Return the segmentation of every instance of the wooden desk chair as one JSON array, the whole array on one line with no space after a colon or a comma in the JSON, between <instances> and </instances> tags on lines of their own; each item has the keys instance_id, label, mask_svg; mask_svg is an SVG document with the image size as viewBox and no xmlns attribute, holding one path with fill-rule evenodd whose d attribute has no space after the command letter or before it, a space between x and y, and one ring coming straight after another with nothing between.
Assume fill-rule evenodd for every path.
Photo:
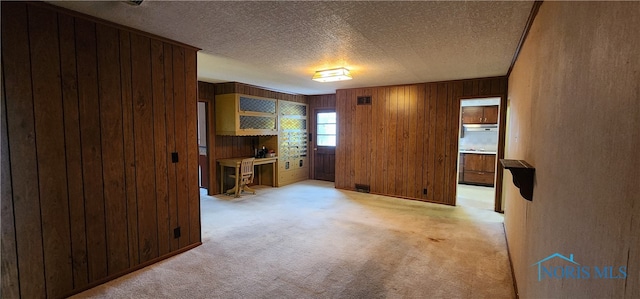
<instances>
[{"instance_id":1,"label":"wooden desk chair","mask_svg":"<svg viewBox=\"0 0 640 299\"><path fill-rule=\"evenodd\" d=\"M253 182L254 174L254 162L255 158L246 158L241 161L240 169L239 173L240 178L237 180L235 175L230 175L236 182L236 186L233 188L227 191L228 194L235 193L235 197L239 197L239 196L242 191L252 192L254 195L256 191L252 189L247 185Z\"/></svg>"}]
</instances>

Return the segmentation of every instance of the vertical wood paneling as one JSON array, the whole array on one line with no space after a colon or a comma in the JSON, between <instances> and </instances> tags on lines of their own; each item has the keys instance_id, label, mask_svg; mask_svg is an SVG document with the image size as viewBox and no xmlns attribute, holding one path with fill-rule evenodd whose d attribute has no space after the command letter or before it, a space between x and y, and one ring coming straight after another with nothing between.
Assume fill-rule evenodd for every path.
<instances>
[{"instance_id":1,"label":"vertical wood paneling","mask_svg":"<svg viewBox=\"0 0 640 299\"><path fill-rule=\"evenodd\" d=\"M504 93L504 88L505 82L506 81L501 78L495 78L491 79L491 91L488 93L495 95L501 94Z\"/></svg>"},{"instance_id":2,"label":"vertical wood paneling","mask_svg":"<svg viewBox=\"0 0 640 299\"><path fill-rule=\"evenodd\" d=\"M449 172L447 175L449 182L447 185L448 190L446 193L448 197L451 201L450 204L455 204L457 189L457 177L458 155L458 144L460 128L460 99L462 97L463 87L463 82L455 82L450 84L452 90L450 92L452 101L450 101L449 123L448 127L450 132L449 139L451 140L449 148L449 155L447 158L447 165L445 169Z\"/></svg>"},{"instance_id":3,"label":"vertical wood paneling","mask_svg":"<svg viewBox=\"0 0 640 299\"><path fill-rule=\"evenodd\" d=\"M409 146L405 158L407 161L407 170L406 174L407 182L407 192L405 196L412 198L418 198L420 193L417 191L422 189L420 185L415 182L417 182L415 172L419 166L416 162L418 157L417 152L417 145L418 141L417 130L418 125L417 120L417 110L418 94L417 96L418 86L409 86L407 87L409 94L409 103L406 107L409 113L409 118L408 116L406 130L408 133Z\"/></svg>"},{"instance_id":4,"label":"vertical wood paneling","mask_svg":"<svg viewBox=\"0 0 640 299\"><path fill-rule=\"evenodd\" d=\"M343 189L345 188L344 183L344 177L342 169L342 165L345 165L343 161L345 157L344 153L346 152L343 143L346 137L343 129L341 125L344 124L344 116L347 112L345 111L344 104L344 100L346 92L343 90L336 90L336 114L338 126L337 127L337 137L335 153L335 161L336 165L341 165L338 167L336 167L335 176L335 187ZM341 98L341 101L337 100Z\"/></svg>"},{"instance_id":5,"label":"vertical wood paneling","mask_svg":"<svg viewBox=\"0 0 640 299\"><path fill-rule=\"evenodd\" d=\"M366 154L362 160L365 166L366 175L365 182L367 185L371 185L373 174L373 167L372 163L375 150L374 146L374 137L375 131L371 130L373 125L372 114L373 109L373 105L364 105L365 111L366 112L365 117L366 117L365 128L366 137L364 140L364 149L366 149ZM364 90L364 96L369 96L373 98L373 89L368 88Z\"/></svg>"},{"instance_id":6,"label":"vertical wood paneling","mask_svg":"<svg viewBox=\"0 0 640 299\"><path fill-rule=\"evenodd\" d=\"M63 110L60 79L60 66L57 30L57 19L55 13L38 7L29 6L28 10L29 22L29 31L31 54L31 68L38 71L32 72L32 80L35 124L36 152L38 159L38 182L40 197L40 211L42 219L42 230L47 296L52 297L61 297L66 290L73 288L73 279L71 263L71 250L66 172L64 135Z\"/></svg>"},{"instance_id":7,"label":"vertical wood paneling","mask_svg":"<svg viewBox=\"0 0 640 299\"><path fill-rule=\"evenodd\" d=\"M386 126L385 119L386 104L387 100L385 97L384 89L380 88L372 90L372 106L373 110L372 114L373 122L372 127L375 130L373 135L375 139L374 146L374 151L372 163L373 178L371 186L371 192L380 193L384 193L385 183L385 179L387 176L385 158L385 151L380 149L385 149L385 137L384 132Z\"/></svg>"},{"instance_id":8,"label":"vertical wood paneling","mask_svg":"<svg viewBox=\"0 0 640 299\"><path fill-rule=\"evenodd\" d=\"M165 113L167 144L167 152L164 154L168 161L170 161L171 153L176 152L175 117L175 108L173 96L173 86L174 82L173 75L173 47L168 44L164 44L164 62L165 84L165 100L166 108ZM173 238L172 230L178 226L178 205L176 163L168 163L168 197L169 213L170 243L171 250L176 250L180 248L178 238Z\"/></svg>"},{"instance_id":9,"label":"vertical wood paneling","mask_svg":"<svg viewBox=\"0 0 640 299\"><path fill-rule=\"evenodd\" d=\"M436 158L436 143L437 139L436 132L437 132L436 127L437 96L438 96L437 84L428 84L429 92L428 107L427 111L428 115L428 147L425 154L427 158L426 179L426 184L428 192L427 199L434 202L435 194L435 182L436 174L435 172L437 159Z\"/></svg>"},{"instance_id":10,"label":"vertical wood paneling","mask_svg":"<svg viewBox=\"0 0 640 299\"><path fill-rule=\"evenodd\" d=\"M158 253L161 256L170 252L170 238L173 237L171 233L169 219L169 202L168 179L166 127L165 86L164 52L163 43L157 40L151 40L151 64L153 113L153 123L155 163L155 176L157 209Z\"/></svg>"},{"instance_id":11,"label":"vertical wood paneling","mask_svg":"<svg viewBox=\"0 0 640 299\"><path fill-rule=\"evenodd\" d=\"M348 136L353 136L357 134L355 121L356 101L355 90L347 90L348 93L347 110L350 113L346 115L346 121L347 125L345 134ZM347 180L347 184L348 188L353 189L355 188L356 178L355 167L356 161L356 157L362 149L360 148L355 148L355 150L348 151L346 154L346 163L347 174L346 172ZM354 149L355 143L355 139L352 138L348 140L348 148Z\"/></svg>"},{"instance_id":12,"label":"vertical wood paneling","mask_svg":"<svg viewBox=\"0 0 640 299\"><path fill-rule=\"evenodd\" d=\"M128 245L129 267L133 267L139 263L139 249L138 242L139 236L138 231L137 194L136 171L135 148L134 122L133 115L133 95L131 67L131 54L130 33L121 30L119 33L121 89L123 137L123 143L125 174L125 182L127 213Z\"/></svg>"},{"instance_id":13,"label":"vertical wood paneling","mask_svg":"<svg viewBox=\"0 0 640 299\"><path fill-rule=\"evenodd\" d=\"M349 98L349 91L346 90L338 92L345 94L340 98L343 100L338 102L338 106L341 107L341 113L336 113L340 119L339 123L345 126L337 126L341 136L340 141L341 144L337 145L336 154L336 165L340 165L336 170L336 188L338 180L337 176L339 172L341 178L340 183L341 188L347 189L351 189L354 187L349 184L349 174L350 170L349 166L349 152L351 151L350 142L352 137L349 134L349 128L347 124L348 118L352 115L348 104ZM338 149L342 149L340 162L338 162ZM346 136L350 136L350 138L346 138Z\"/></svg>"},{"instance_id":14,"label":"vertical wood paneling","mask_svg":"<svg viewBox=\"0 0 640 299\"><path fill-rule=\"evenodd\" d=\"M178 225L181 230L181 235L179 239L179 246L183 247L189 244L189 209L187 164L185 163L187 159L187 147L186 142L176 142L176 151L179 156L179 161L176 165L177 189L177 201ZM174 46L173 49L174 93L175 140L187 140L186 102L185 97L185 53L184 49Z\"/></svg>"},{"instance_id":15,"label":"vertical wood paneling","mask_svg":"<svg viewBox=\"0 0 640 299\"><path fill-rule=\"evenodd\" d=\"M90 20L43 3L2 2L2 120L1 127L2 147L2 298L59 298L139 267L141 262L152 260L179 248L170 246L169 215L177 215L178 205L170 206L167 197L169 186L177 193L175 171L172 183L168 182L167 156L177 145L186 149L180 154L185 187L183 211L187 213L182 247L199 242L199 210L198 191L196 163L197 148L195 130L196 88L195 49L158 40ZM168 135L176 126L168 123L165 109L173 112L174 74L181 79L182 113L180 117L182 136ZM189 67L173 72L173 47L187 57ZM166 47L172 55L163 57ZM161 254L158 235L163 245Z\"/></svg>"},{"instance_id":16,"label":"vertical wood paneling","mask_svg":"<svg viewBox=\"0 0 640 299\"><path fill-rule=\"evenodd\" d=\"M37 187L37 180L38 176L33 108L33 98L31 86L31 68L29 55L28 26L27 10L26 5L19 3L2 3L2 61L9 146L9 151L11 155L11 188L13 192L13 205L15 216L15 229L20 285L20 295L26 298L41 298L46 296L39 191ZM2 257L4 266L5 257L3 252Z\"/></svg>"},{"instance_id":17,"label":"vertical wood paneling","mask_svg":"<svg viewBox=\"0 0 640 299\"><path fill-rule=\"evenodd\" d=\"M0 104L1 115L0 126L0 167L1 171L0 176L0 200L1 212L0 225L1 233L0 235L1 241L0 249L2 254L1 269L2 276L0 282L2 285L0 297L5 298L19 298L20 294L18 274L18 261L16 243L14 206L13 205L13 195L11 183L11 177L7 125L6 105L4 90L4 81L0 95L1 99ZM4 27L2 32L4 35Z\"/></svg>"},{"instance_id":18,"label":"vertical wood paneling","mask_svg":"<svg viewBox=\"0 0 640 299\"><path fill-rule=\"evenodd\" d=\"M80 126L78 106L78 99L74 23L73 18L59 14L58 19L62 89L64 115L66 168L67 180L71 245L73 265L73 280L75 289L88 284L87 247L86 237L84 193L82 171L82 161L80 135Z\"/></svg>"},{"instance_id":19,"label":"vertical wood paneling","mask_svg":"<svg viewBox=\"0 0 640 299\"><path fill-rule=\"evenodd\" d=\"M364 164L362 163L366 157L367 146L365 142L367 128L363 127L366 125L366 115L365 106L361 105L355 105L354 122L352 127L351 125L353 140L353 146L355 147L353 159L354 177L353 185L349 185L354 188L356 184L368 184L365 178L366 169L363 168ZM363 89L355 89L351 91L351 95L349 99L350 102L363 95Z\"/></svg>"},{"instance_id":20,"label":"vertical wood paneling","mask_svg":"<svg viewBox=\"0 0 640 299\"><path fill-rule=\"evenodd\" d=\"M442 201L446 204L453 205L456 198L452 198L450 192L452 186L456 185L456 182L451 182L450 174L455 170L450 169L451 151L450 153L452 143L458 143L457 139L453 137L452 133L451 119L456 118L455 114L452 114L452 110L454 105L454 101L452 97L453 93L453 82L446 83L446 93L447 95L444 101L446 102L445 117L444 123L445 129L443 136L444 140L443 157L442 166L443 164L443 172L442 174L444 179L442 193Z\"/></svg>"},{"instance_id":21,"label":"vertical wood paneling","mask_svg":"<svg viewBox=\"0 0 640 299\"><path fill-rule=\"evenodd\" d=\"M185 90L186 103L187 137L186 141L187 149L186 156L188 180L188 184L189 234L189 240L190 244L200 242L200 196L198 172L198 167L199 151L197 137L198 132L197 125L198 116L197 109L198 98L197 91L197 72L196 53L188 50L185 54L185 60L186 92Z\"/></svg>"},{"instance_id":22,"label":"vertical wood paneling","mask_svg":"<svg viewBox=\"0 0 640 299\"><path fill-rule=\"evenodd\" d=\"M479 81L478 85L479 85L478 89L478 93L482 95L490 94L491 92L491 87L492 79L483 79Z\"/></svg>"},{"instance_id":23,"label":"vertical wood paneling","mask_svg":"<svg viewBox=\"0 0 640 299\"><path fill-rule=\"evenodd\" d=\"M436 202L455 206L460 98L478 96L499 96L505 92L499 86L504 86L505 78L499 77L398 86L340 90L336 94L338 118L338 146L336 150L336 164L342 167L336 171L336 188L353 189L352 178L356 178L355 183L370 184L372 193L376 193ZM358 95L372 95L372 104L368 110L363 106L357 106L356 111L352 109ZM367 159L361 159L361 151L366 151ZM427 195L423 194L423 189L427 189Z\"/></svg>"},{"instance_id":24,"label":"vertical wood paneling","mask_svg":"<svg viewBox=\"0 0 640 299\"><path fill-rule=\"evenodd\" d=\"M424 83L417 86L416 93L416 142L416 152L415 161L416 167L414 171L415 181L418 186L415 197L421 199L425 199L426 195L423 194L423 189L427 187L424 183L423 178L425 166L424 159L424 151L427 135L425 132L425 124L426 120L425 113L426 99L425 94L426 92Z\"/></svg>"},{"instance_id":25,"label":"vertical wood paneling","mask_svg":"<svg viewBox=\"0 0 640 299\"><path fill-rule=\"evenodd\" d=\"M403 196L404 191L403 186L406 177L404 177L404 160L405 148L404 137L403 135L405 115L404 104L405 99L404 92L404 87L393 87L394 90L392 104L395 108L394 113L394 122L393 141L395 145L394 155L391 156L395 161L394 165L395 169L393 177L394 181L393 183L395 190L394 192L401 196Z\"/></svg>"},{"instance_id":26,"label":"vertical wood paneling","mask_svg":"<svg viewBox=\"0 0 640 299\"><path fill-rule=\"evenodd\" d=\"M468 96L474 94L473 89L473 85L474 81L470 80L469 80L462 82L463 86L463 90L462 92L464 96Z\"/></svg>"},{"instance_id":27,"label":"vertical wood paneling","mask_svg":"<svg viewBox=\"0 0 640 299\"><path fill-rule=\"evenodd\" d=\"M102 157L99 102L97 80L97 68L95 23L76 18L76 36L79 104L82 150L85 209L85 218L92 221L86 221L87 229L86 234L87 236L89 283L107 276L107 258L105 216L104 210Z\"/></svg>"},{"instance_id":28,"label":"vertical wood paneling","mask_svg":"<svg viewBox=\"0 0 640 299\"><path fill-rule=\"evenodd\" d=\"M110 274L121 272L129 267L128 241L126 212L127 208L125 178L123 140L124 142L122 119L121 82L119 64L119 38L117 30L103 25L96 25L98 58L98 80L100 103L100 116L102 137L102 149L105 207L107 238L108 270Z\"/></svg>"},{"instance_id":29,"label":"vertical wood paneling","mask_svg":"<svg viewBox=\"0 0 640 299\"><path fill-rule=\"evenodd\" d=\"M383 123L381 130L380 136L380 140L379 145L383 148L388 152L389 150L390 142L389 137L387 132L389 129L388 125L390 113L390 100L389 102L390 88L379 88L379 95L380 101L379 105L381 106L380 113L380 117L381 117L378 121ZM387 182L391 177L389 170L388 160L390 155L384 153L384 152L377 155L380 160L379 167L382 167L382 175L383 177L379 179L379 188L382 194L388 194L389 190Z\"/></svg>"},{"instance_id":30,"label":"vertical wood paneling","mask_svg":"<svg viewBox=\"0 0 640 299\"><path fill-rule=\"evenodd\" d=\"M401 174L403 178L402 183L402 196L408 196L409 191L410 187L408 183L409 181L409 171L411 168L412 161L410 161L409 154L411 150L411 143L409 139L409 123L411 115L410 104L412 100L409 86L405 86L402 88L403 92L403 99L401 111L402 111L402 129L401 136L402 140L401 142L404 147L402 151L402 163L399 164L402 165L402 169ZM413 189L413 185L411 185L411 189Z\"/></svg>"},{"instance_id":31,"label":"vertical wood paneling","mask_svg":"<svg viewBox=\"0 0 640 299\"><path fill-rule=\"evenodd\" d=\"M133 105L135 144L136 176L138 209L139 245L140 263L158 257L157 207L156 200L155 161L153 101L152 88L150 45L150 39L132 33L131 40Z\"/></svg>"},{"instance_id":32,"label":"vertical wood paneling","mask_svg":"<svg viewBox=\"0 0 640 299\"><path fill-rule=\"evenodd\" d=\"M388 91L388 122L387 120L388 125L386 135L386 148L390 154L387 158L387 173L388 175L386 185L386 190L387 194L397 194L396 183L396 178L397 174L396 163L398 150L397 146L397 116L398 112L397 105L397 87L390 87Z\"/></svg>"},{"instance_id":33,"label":"vertical wood paneling","mask_svg":"<svg viewBox=\"0 0 640 299\"><path fill-rule=\"evenodd\" d=\"M444 202L445 175L444 159L446 144L446 135L447 103L448 105L447 96L448 91L446 83L439 83L437 86L436 109L435 130L436 147L434 152L435 158L434 184L433 188L434 196L433 200L439 202Z\"/></svg>"}]
</instances>

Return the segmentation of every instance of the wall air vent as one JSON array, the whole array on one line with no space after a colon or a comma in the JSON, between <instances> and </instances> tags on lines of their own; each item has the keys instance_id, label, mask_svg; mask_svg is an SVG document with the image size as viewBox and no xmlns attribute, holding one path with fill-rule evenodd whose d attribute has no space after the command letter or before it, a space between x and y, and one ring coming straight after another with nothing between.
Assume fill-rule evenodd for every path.
<instances>
[{"instance_id":1,"label":"wall air vent","mask_svg":"<svg viewBox=\"0 0 640 299\"><path fill-rule=\"evenodd\" d=\"M370 187L369 185L359 184L355 184L355 188L357 192L368 193L370 193Z\"/></svg>"},{"instance_id":2,"label":"wall air vent","mask_svg":"<svg viewBox=\"0 0 640 299\"><path fill-rule=\"evenodd\" d=\"M357 105L371 105L371 96L360 96L358 97L357 98Z\"/></svg>"},{"instance_id":3,"label":"wall air vent","mask_svg":"<svg viewBox=\"0 0 640 299\"><path fill-rule=\"evenodd\" d=\"M127 0L129 1L125 1L129 4L133 5L138 6L142 4L143 0Z\"/></svg>"}]
</instances>

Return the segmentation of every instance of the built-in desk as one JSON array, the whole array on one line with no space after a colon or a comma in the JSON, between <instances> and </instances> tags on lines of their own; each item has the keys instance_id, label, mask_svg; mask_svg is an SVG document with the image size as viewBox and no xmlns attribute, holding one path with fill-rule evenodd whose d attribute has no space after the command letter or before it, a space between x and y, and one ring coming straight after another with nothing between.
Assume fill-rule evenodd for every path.
<instances>
[{"instance_id":1,"label":"built-in desk","mask_svg":"<svg viewBox=\"0 0 640 299\"><path fill-rule=\"evenodd\" d=\"M242 160L251 157L238 157L236 158L232 158L220 159L216 161L220 164L220 192L223 193L225 192L224 185L224 167L228 167L235 168L235 186L238 186L238 181L240 177L239 173ZM272 186L276 188L276 165L278 158L276 157L270 157L266 158L256 158L254 162L254 166L258 166L268 164L272 164ZM262 176L258 176L258 184L261 185L262 183Z\"/></svg>"}]
</instances>

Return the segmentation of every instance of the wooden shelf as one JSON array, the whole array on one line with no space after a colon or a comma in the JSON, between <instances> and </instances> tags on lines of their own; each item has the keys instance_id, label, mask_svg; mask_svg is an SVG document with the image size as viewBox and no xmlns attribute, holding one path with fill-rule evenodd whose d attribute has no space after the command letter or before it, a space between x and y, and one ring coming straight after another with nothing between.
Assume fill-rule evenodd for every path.
<instances>
[{"instance_id":1,"label":"wooden shelf","mask_svg":"<svg viewBox=\"0 0 640 299\"><path fill-rule=\"evenodd\" d=\"M520 189L520 194L527 200L532 201L533 189L534 176L535 172L535 168L523 160L500 159L502 166L507 169L512 173L514 185Z\"/></svg>"}]
</instances>

